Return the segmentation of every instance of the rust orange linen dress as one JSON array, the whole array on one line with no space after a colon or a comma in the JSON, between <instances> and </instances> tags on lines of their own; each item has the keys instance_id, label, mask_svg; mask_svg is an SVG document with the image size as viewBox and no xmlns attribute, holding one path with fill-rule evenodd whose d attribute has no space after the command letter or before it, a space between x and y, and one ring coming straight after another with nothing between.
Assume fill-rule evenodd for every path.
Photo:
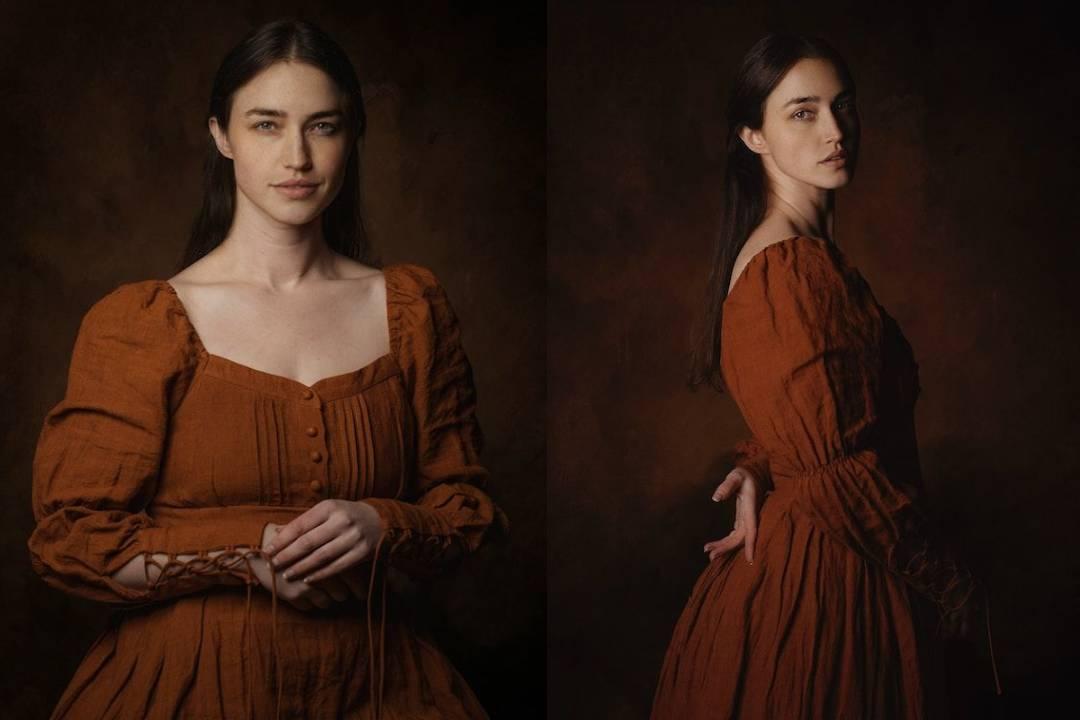
<instances>
[{"instance_id":1,"label":"rust orange linen dress","mask_svg":"<svg viewBox=\"0 0 1080 720\"><path fill-rule=\"evenodd\" d=\"M409 263L385 267L391 352L361 368L308 385L207 353L176 292L166 280L124 283L93 305L84 317L74 347L65 397L46 416L34 460L32 503L37 525L28 542L34 569L53 588L115 606L107 628L89 649L54 711L52 718L402 718L439 720L487 718L468 685L439 650L396 619L384 584L387 565L412 574L435 572L478 545L493 522L506 519L484 491L488 473L477 461L483 438L476 420L472 373L446 293L429 269ZM284 524L325 498L361 499L377 509L385 530L370 567L371 603L358 599L304 612L258 587L248 565L231 571L246 582L191 592L192 575L207 571L209 550L227 549L222 558L243 559L242 546L259 549L266 522ZM109 577L139 553L170 553L167 570L153 589L135 591ZM176 562L175 554L201 554L188 563Z\"/></svg>"},{"instance_id":2,"label":"rust orange linen dress","mask_svg":"<svg viewBox=\"0 0 1080 720\"><path fill-rule=\"evenodd\" d=\"M977 581L941 544L918 499L922 485L913 416L919 390L917 364L899 326L876 301L867 283L833 243L796 235L765 247L752 257L726 299L723 313L721 366L725 381L753 436L737 446L737 463L772 481L761 511L753 566L739 550L718 557L703 570L679 619L665 657L653 701L652 720L805 719L847 720L939 717L944 708L940 656L934 645L933 611L959 607L983 591Z\"/></svg>"}]
</instances>

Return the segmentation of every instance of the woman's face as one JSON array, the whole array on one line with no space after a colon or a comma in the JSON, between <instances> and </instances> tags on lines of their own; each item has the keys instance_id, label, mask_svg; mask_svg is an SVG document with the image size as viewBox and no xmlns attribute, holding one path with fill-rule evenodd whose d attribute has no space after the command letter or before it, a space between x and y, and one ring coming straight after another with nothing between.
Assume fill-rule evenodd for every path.
<instances>
[{"instance_id":1,"label":"woman's face","mask_svg":"<svg viewBox=\"0 0 1080 720\"><path fill-rule=\"evenodd\" d=\"M857 159L859 136L859 121L853 91L843 85L832 63L824 59L804 58L794 65L766 99L763 126L759 131L742 128L742 138L749 148L761 155L768 177L790 184L790 179L822 190L845 186L853 176ZM824 162L825 158L841 149L848 153L844 163Z\"/></svg>"},{"instance_id":2,"label":"woman's face","mask_svg":"<svg viewBox=\"0 0 1080 720\"><path fill-rule=\"evenodd\" d=\"M335 197L343 181L349 150L339 92L334 82L322 70L305 63L281 61L265 69L235 93L228 128L224 134L216 118L210 118L209 125L220 152L233 160L236 180L238 213L254 209L269 219L282 224L301 225L316 219ZM305 194L290 194L277 185L296 179L313 184L313 189Z\"/></svg>"}]
</instances>

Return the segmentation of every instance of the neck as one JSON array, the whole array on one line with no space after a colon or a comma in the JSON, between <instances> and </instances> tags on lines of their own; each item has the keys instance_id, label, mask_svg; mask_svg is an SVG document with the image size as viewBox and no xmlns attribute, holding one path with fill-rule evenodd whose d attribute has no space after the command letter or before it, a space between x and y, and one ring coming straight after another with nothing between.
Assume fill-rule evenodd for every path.
<instances>
[{"instance_id":1,"label":"neck","mask_svg":"<svg viewBox=\"0 0 1080 720\"><path fill-rule=\"evenodd\" d=\"M221 245L213 252L223 273L242 282L266 288L272 291L295 289L310 280L327 279L335 276L334 254L323 238L321 214L305 224L296 225L275 220L253 204L241 192L237 192L237 206L232 227Z\"/></svg>"},{"instance_id":2,"label":"neck","mask_svg":"<svg viewBox=\"0 0 1080 720\"><path fill-rule=\"evenodd\" d=\"M820 238L830 241L832 237L835 200L835 193L832 189L810 188L801 184L797 185L790 181L773 183L769 193L767 215L779 214L784 217L797 234Z\"/></svg>"}]
</instances>

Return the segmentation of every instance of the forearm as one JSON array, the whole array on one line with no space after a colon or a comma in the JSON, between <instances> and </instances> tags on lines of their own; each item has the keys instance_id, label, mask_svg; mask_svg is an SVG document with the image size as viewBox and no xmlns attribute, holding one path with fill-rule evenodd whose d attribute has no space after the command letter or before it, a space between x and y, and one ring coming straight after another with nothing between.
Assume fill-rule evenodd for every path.
<instances>
[{"instance_id":1,"label":"forearm","mask_svg":"<svg viewBox=\"0 0 1080 720\"><path fill-rule=\"evenodd\" d=\"M258 550L247 546L238 546L233 551L221 549L200 553L185 553L171 555L167 553L139 553L110 577L117 582L135 591L152 591L155 599L192 593L223 585L244 585L249 577L253 578L257 563L265 562Z\"/></svg>"},{"instance_id":2,"label":"forearm","mask_svg":"<svg viewBox=\"0 0 1080 720\"><path fill-rule=\"evenodd\" d=\"M965 603L975 588L975 579L923 508L888 478L876 451L867 448L836 459L812 472L800 476L796 482L796 505L807 513L812 522L833 538L870 560L880 563L944 609L956 608Z\"/></svg>"},{"instance_id":3,"label":"forearm","mask_svg":"<svg viewBox=\"0 0 1080 720\"><path fill-rule=\"evenodd\" d=\"M415 503L385 498L367 498L363 501L374 508L379 515L382 528L382 550L394 565L411 574L420 575L435 574L451 567L466 554L476 550L494 522L504 527L508 526L505 516L486 493L469 482L437 484Z\"/></svg>"}]
</instances>

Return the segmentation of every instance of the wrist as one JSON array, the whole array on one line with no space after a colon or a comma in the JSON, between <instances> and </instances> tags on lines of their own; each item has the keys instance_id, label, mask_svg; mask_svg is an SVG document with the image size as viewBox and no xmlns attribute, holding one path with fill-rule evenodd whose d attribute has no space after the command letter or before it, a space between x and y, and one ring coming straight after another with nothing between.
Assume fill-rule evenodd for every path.
<instances>
[{"instance_id":1,"label":"wrist","mask_svg":"<svg viewBox=\"0 0 1080 720\"><path fill-rule=\"evenodd\" d=\"M387 530L388 524L376 505L365 501L354 501L361 516L361 524L364 529L373 549L377 546L380 541Z\"/></svg>"}]
</instances>

